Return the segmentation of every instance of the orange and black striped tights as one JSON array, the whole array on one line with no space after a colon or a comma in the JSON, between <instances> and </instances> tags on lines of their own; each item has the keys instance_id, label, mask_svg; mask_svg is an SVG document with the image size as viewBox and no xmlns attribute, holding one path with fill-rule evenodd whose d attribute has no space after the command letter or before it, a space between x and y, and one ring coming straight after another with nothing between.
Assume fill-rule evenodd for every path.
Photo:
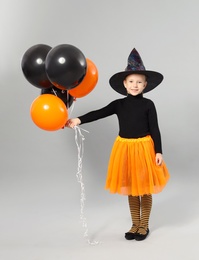
<instances>
[{"instance_id":1,"label":"orange and black striped tights","mask_svg":"<svg viewBox=\"0 0 199 260\"><path fill-rule=\"evenodd\" d=\"M151 213L152 203L152 195L134 196L129 195L128 198L129 206L131 215L132 223L132 227L129 231L129 232L134 233L138 233L144 235L146 234L146 230L148 229L150 213Z\"/></svg>"}]
</instances>

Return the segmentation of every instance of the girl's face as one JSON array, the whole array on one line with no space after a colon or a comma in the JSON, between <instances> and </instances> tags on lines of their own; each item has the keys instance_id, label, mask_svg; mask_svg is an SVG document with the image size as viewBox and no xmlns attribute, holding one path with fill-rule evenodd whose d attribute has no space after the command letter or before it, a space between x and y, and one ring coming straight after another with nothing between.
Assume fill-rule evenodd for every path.
<instances>
[{"instance_id":1,"label":"girl's face","mask_svg":"<svg viewBox=\"0 0 199 260\"><path fill-rule=\"evenodd\" d=\"M127 93L132 95L135 96L142 93L143 91L147 85L146 76L141 74L132 74L128 76L127 76L123 82L124 86L127 90Z\"/></svg>"}]
</instances>

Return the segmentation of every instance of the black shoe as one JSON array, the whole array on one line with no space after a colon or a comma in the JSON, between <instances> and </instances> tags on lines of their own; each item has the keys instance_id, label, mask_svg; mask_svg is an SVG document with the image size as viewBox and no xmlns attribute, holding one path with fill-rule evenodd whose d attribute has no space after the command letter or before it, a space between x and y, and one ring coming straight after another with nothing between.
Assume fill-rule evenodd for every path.
<instances>
[{"instance_id":1,"label":"black shoe","mask_svg":"<svg viewBox=\"0 0 199 260\"><path fill-rule=\"evenodd\" d=\"M149 229L147 227L146 234L142 234L138 233L135 234L134 237L136 241L141 241L145 239L147 238L145 237L147 237L149 233Z\"/></svg>"},{"instance_id":2,"label":"black shoe","mask_svg":"<svg viewBox=\"0 0 199 260\"><path fill-rule=\"evenodd\" d=\"M131 240L135 239L135 233L130 232L126 232L128 233L125 233L125 237L127 240Z\"/></svg>"}]
</instances>

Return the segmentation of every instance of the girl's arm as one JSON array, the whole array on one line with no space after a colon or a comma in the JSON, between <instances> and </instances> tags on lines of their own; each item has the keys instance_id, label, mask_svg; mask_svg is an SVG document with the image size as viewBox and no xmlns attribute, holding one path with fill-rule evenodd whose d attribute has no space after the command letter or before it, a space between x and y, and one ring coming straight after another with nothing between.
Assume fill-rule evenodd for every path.
<instances>
[{"instance_id":1,"label":"girl's arm","mask_svg":"<svg viewBox=\"0 0 199 260\"><path fill-rule=\"evenodd\" d=\"M157 114L155 106L153 102L151 102L151 106L149 112L149 122L150 132L154 142L156 155L155 157L155 161L156 165L160 166L162 164L163 160L162 152L161 137L159 128L158 123Z\"/></svg>"},{"instance_id":2,"label":"girl's arm","mask_svg":"<svg viewBox=\"0 0 199 260\"><path fill-rule=\"evenodd\" d=\"M66 126L72 128L77 125L87 123L100 119L107 117L114 114L116 109L117 101L116 99L116 101L112 101L111 103L104 107L100 109L93 111L90 112L82 116L76 118L70 119L67 121Z\"/></svg>"},{"instance_id":3,"label":"girl's arm","mask_svg":"<svg viewBox=\"0 0 199 260\"><path fill-rule=\"evenodd\" d=\"M148 116L149 122L149 130L152 138L154 142L155 150L156 153L158 153L162 154L162 149L161 136L158 124L158 121L156 109L154 103L151 101L149 104L149 112Z\"/></svg>"}]
</instances>

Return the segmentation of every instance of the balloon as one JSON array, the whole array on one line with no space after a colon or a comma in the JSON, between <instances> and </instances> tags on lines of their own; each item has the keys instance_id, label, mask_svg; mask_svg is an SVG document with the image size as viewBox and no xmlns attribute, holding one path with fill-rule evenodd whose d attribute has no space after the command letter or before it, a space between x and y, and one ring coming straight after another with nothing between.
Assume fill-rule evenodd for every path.
<instances>
[{"instance_id":1,"label":"balloon","mask_svg":"<svg viewBox=\"0 0 199 260\"><path fill-rule=\"evenodd\" d=\"M66 121L67 123L68 117L68 112L66 107L63 101L59 98L58 97L51 94L43 94L38 97L33 101L31 105L30 110L31 117L34 123L40 128L44 130L53 131L58 130L65 126Z\"/></svg>"},{"instance_id":2,"label":"balloon","mask_svg":"<svg viewBox=\"0 0 199 260\"><path fill-rule=\"evenodd\" d=\"M46 89L42 89L41 91L41 94L52 94L60 98L65 104L68 109L72 104L74 100L73 96L70 95L67 90L62 90L58 88L54 87L51 88Z\"/></svg>"},{"instance_id":3,"label":"balloon","mask_svg":"<svg viewBox=\"0 0 199 260\"><path fill-rule=\"evenodd\" d=\"M22 58L21 66L25 77L30 83L36 87L41 88L47 88L52 87L52 84L48 78L45 68L45 60L47 55L51 48L50 46L42 44L38 44L33 46L27 50L24 54Z\"/></svg>"},{"instance_id":4,"label":"balloon","mask_svg":"<svg viewBox=\"0 0 199 260\"><path fill-rule=\"evenodd\" d=\"M58 88L68 90L73 88L77 86L83 79L86 73L86 69L87 65L86 63L86 59L82 52L77 48L74 46L67 44L63 44L55 47L51 50L49 52L46 58L45 67L46 67L46 71L50 81L52 82L52 84Z\"/></svg>"},{"instance_id":5,"label":"balloon","mask_svg":"<svg viewBox=\"0 0 199 260\"><path fill-rule=\"evenodd\" d=\"M87 59L86 58L87 64L87 71L85 76L81 83L76 87L70 90L69 89L69 94L74 97L77 98L79 98L85 96L91 92L93 90L97 83L98 79L98 71L95 65L91 60Z\"/></svg>"}]
</instances>

